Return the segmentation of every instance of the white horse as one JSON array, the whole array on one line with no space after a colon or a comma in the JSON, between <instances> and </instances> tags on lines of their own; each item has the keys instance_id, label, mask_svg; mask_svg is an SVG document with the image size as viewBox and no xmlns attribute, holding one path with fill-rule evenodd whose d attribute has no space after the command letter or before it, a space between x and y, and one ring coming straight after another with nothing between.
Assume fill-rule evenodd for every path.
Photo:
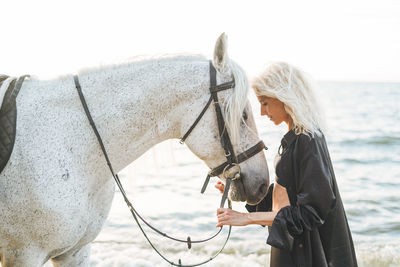
<instances>
[{"instance_id":1,"label":"white horse","mask_svg":"<svg viewBox=\"0 0 400 267\"><path fill-rule=\"evenodd\" d=\"M90 244L100 232L109 212L114 193L114 183L94 133L83 110L72 76L68 75L54 80L47 81L32 79L25 81L17 99L18 110L16 140L11 158L0 176L0 254L2 267L32 267L41 266L51 259L54 267L89 266ZM168 139L181 137L195 120L209 98L209 62L203 57L182 55L134 61L129 63L89 70L79 73L80 82L90 110L107 150L115 171L120 171L154 145ZM247 100L248 84L244 71L228 58L226 51L226 38L223 34L217 41L214 56L214 65L218 72L217 84L229 81L234 77L236 84L235 88L218 93L233 142L233 147L238 154L259 141L250 105ZM215 109L211 106L185 142L188 148L211 168L220 164L226 160L219 140ZM269 181L267 164L263 152L240 164L242 174L241 181L232 183L229 197L235 201L259 202L265 195ZM242 113L247 112L247 119L244 124Z\"/></svg>"}]
</instances>

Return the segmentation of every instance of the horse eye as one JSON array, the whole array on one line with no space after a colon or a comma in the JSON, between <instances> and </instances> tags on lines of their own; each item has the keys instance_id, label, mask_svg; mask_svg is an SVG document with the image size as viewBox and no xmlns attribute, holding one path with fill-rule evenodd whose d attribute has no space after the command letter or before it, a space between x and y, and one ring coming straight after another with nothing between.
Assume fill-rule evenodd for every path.
<instances>
[{"instance_id":1,"label":"horse eye","mask_svg":"<svg viewBox=\"0 0 400 267\"><path fill-rule=\"evenodd\" d=\"M243 115L243 120L247 121L246 120L248 119L247 114L244 110Z\"/></svg>"}]
</instances>

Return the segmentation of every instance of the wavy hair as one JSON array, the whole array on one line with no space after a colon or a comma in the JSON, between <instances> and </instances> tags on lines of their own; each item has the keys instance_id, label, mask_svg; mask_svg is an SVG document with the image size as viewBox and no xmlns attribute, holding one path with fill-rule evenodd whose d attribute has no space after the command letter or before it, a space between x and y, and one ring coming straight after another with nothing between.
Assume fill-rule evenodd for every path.
<instances>
[{"instance_id":1,"label":"wavy hair","mask_svg":"<svg viewBox=\"0 0 400 267\"><path fill-rule=\"evenodd\" d=\"M297 135L302 133L314 136L315 132L319 136L324 129L324 120L322 112L318 103L316 100L310 80L306 76L306 74L297 68L285 62L274 62L269 65L260 75L252 80L252 86L257 96L265 96L275 98L283 102L285 110L292 118L294 126L294 130Z\"/></svg>"}]
</instances>

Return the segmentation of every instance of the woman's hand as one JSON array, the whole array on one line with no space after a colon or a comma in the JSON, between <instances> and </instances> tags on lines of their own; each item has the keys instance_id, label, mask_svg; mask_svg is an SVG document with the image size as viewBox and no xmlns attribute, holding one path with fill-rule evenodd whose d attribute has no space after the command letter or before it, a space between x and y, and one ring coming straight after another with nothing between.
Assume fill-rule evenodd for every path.
<instances>
[{"instance_id":1,"label":"woman's hand","mask_svg":"<svg viewBox=\"0 0 400 267\"><path fill-rule=\"evenodd\" d=\"M242 213L226 208L219 208L217 211L218 222L217 227L221 227L222 225L243 226L247 225L251 222L250 221L248 217L248 213Z\"/></svg>"},{"instance_id":2,"label":"woman's hand","mask_svg":"<svg viewBox=\"0 0 400 267\"><path fill-rule=\"evenodd\" d=\"M221 193L225 192L224 191L224 183L223 185L221 181L218 181L216 185L215 186L220 192Z\"/></svg>"}]
</instances>

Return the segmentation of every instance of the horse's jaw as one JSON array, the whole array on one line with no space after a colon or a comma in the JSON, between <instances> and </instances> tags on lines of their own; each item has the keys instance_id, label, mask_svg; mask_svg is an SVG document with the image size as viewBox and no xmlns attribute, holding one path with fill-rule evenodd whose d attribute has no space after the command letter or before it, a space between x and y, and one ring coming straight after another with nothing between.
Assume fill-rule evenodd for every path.
<instances>
[{"instance_id":1,"label":"horse's jaw","mask_svg":"<svg viewBox=\"0 0 400 267\"><path fill-rule=\"evenodd\" d=\"M254 205L258 204L266 195L268 190L268 185L269 187L268 181L260 177L255 180L263 180L257 184L255 182L252 188L246 190L246 181L244 181L248 178L242 175L241 180L237 180L232 182L228 197L230 200L238 202L246 202L247 204Z\"/></svg>"}]
</instances>

